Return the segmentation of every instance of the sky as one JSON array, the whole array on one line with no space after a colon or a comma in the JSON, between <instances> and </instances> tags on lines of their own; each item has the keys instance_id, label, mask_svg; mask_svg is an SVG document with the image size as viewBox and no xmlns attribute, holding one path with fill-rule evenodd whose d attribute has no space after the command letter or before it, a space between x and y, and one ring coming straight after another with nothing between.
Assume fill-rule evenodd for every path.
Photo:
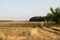
<instances>
[{"instance_id":1,"label":"sky","mask_svg":"<svg viewBox=\"0 0 60 40\"><path fill-rule=\"evenodd\" d=\"M49 11L50 11L50 7L57 8L55 7L60 7L60 0L0 0L0 20L29 20L31 17L36 16L46 16Z\"/></svg>"}]
</instances>

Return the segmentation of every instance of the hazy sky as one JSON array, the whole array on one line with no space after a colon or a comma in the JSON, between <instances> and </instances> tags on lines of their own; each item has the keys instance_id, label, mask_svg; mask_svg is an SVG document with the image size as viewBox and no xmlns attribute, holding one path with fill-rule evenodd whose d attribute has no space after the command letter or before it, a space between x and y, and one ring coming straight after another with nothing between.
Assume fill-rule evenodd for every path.
<instances>
[{"instance_id":1,"label":"hazy sky","mask_svg":"<svg viewBox=\"0 0 60 40\"><path fill-rule=\"evenodd\" d=\"M31 17L36 16L45 16L49 11L50 7L55 7L53 8L60 7L60 0L0 0L0 19L3 20L10 20L8 19L15 20L27 20Z\"/></svg>"}]
</instances>

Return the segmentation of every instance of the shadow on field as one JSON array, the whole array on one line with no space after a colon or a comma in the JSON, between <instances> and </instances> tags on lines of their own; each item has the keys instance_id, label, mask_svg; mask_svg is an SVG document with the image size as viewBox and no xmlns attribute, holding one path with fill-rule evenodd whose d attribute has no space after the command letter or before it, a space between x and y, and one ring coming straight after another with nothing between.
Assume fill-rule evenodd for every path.
<instances>
[{"instance_id":1,"label":"shadow on field","mask_svg":"<svg viewBox=\"0 0 60 40\"><path fill-rule=\"evenodd\" d=\"M59 35L60 35L60 30L56 29L53 29L45 27L46 28L42 28L42 29L51 33L53 33Z\"/></svg>"},{"instance_id":2,"label":"shadow on field","mask_svg":"<svg viewBox=\"0 0 60 40\"><path fill-rule=\"evenodd\" d=\"M50 29L60 32L60 30L55 28L56 29L52 28Z\"/></svg>"}]
</instances>

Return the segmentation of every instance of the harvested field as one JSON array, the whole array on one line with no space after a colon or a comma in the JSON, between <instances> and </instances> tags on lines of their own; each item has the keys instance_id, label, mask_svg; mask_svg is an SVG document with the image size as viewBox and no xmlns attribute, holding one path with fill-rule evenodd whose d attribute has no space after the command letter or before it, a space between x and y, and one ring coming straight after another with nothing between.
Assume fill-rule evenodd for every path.
<instances>
[{"instance_id":1,"label":"harvested field","mask_svg":"<svg viewBox=\"0 0 60 40\"><path fill-rule=\"evenodd\" d=\"M41 28L38 27L39 24L40 26L41 22L0 22L0 40L60 40L60 28L55 26L54 26L50 28L45 27Z\"/></svg>"}]
</instances>

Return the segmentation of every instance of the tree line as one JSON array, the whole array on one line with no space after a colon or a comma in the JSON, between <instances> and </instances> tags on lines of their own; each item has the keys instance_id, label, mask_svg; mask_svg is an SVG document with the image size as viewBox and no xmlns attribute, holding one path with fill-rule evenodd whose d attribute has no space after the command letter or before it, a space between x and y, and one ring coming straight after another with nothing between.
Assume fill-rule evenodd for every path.
<instances>
[{"instance_id":1,"label":"tree line","mask_svg":"<svg viewBox=\"0 0 60 40\"><path fill-rule=\"evenodd\" d=\"M55 24L60 24L60 8L58 7L54 9L51 7L50 9L50 13L49 13L45 16L39 16L31 17L29 21L36 22L47 21L51 21L57 23Z\"/></svg>"}]
</instances>

